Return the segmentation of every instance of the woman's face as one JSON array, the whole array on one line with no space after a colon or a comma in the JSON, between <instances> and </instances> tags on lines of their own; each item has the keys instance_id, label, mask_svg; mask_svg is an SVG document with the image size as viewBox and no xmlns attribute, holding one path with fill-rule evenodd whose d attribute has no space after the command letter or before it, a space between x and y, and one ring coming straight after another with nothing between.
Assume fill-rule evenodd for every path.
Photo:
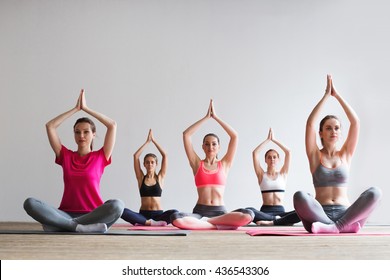
<instances>
[{"instance_id":1,"label":"woman's face","mask_svg":"<svg viewBox=\"0 0 390 280\"><path fill-rule=\"evenodd\" d=\"M157 163L156 159L154 157L150 156L148 157L146 157L144 161L144 167L145 167L147 171L152 172L156 169Z\"/></svg>"},{"instance_id":2,"label":"woman's face","mask_svg":"<svg viewBox=\"0 0 390 280\"><path fill-rule=\"evenodd\" d=\"M327 120L324 124L322 128L322 131L319 132L320 138L322 139L323 143L336 143L339 139L341 133L341 129L340 122L336 119L332 118Z\"/></svg>"},{"instance_id":3,"label":"woman's face","mask_svg":"<svg viewBox=\"0 0 390 280\"><path fill-rule=\"evenodd\" d=\"M207 136L204 140L202 147L206 155L215 156L216 156L219 150L220 146L216 137L212 136Z\"/></svg>"},{"instance_id":4,"label":"woman's face","mask_svg":"<svg viewBox=\"0 0 390 280\"><path fill-rule=\"evenodd\" d=\"M270 167L276 167L279 161L279 157L277 153L278 152L273 151L269 151L266 156L265 160L266 164Z\"/></svg>"},{"instance_id":5,"label":"woman's face","mask_svg":"<svg viewBox=\"0 0 390 280\"><path fill-rule=\"evenodd\" d=\"M95 136L95 134L92 130L90 124L85 122L81 122L76 125L74 129L74 136L76 143L79 147L90 147L93 140Z\"/></svg>"}]
</instances>

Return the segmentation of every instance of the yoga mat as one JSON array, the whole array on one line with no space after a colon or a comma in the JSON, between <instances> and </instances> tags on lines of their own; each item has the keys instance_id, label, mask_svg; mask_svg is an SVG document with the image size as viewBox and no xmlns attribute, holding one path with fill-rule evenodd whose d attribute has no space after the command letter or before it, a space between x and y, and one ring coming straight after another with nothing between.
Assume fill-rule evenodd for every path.
<instances>
[{"instance_id":1,"label":"yoga mat","mask_svg":"<svg viewBox=\"0 0 390 280\"><path fill-rule=\"evenodd\" d=\"M122 235L145 236L184 236L188 235L189 231L180 230L172 231L174 230L168 231L154 231L156 230L146 231L145 230L141 231L117 230L110 230L105 233L95 233L91 232L91 233L68 232L46 232L42 230L0 230L0 234L33 234L56 235Z\"/></svg>"},{"instance_id":2,"label":"yoga mat","mask_svg":"<svg viewBox=\"0 0 390 280\"><path fill-rule=\"evenodd\" d=\"M131 230L140 230L151 231L155 230L159 231L163 231L182 230L172 225L164 226L140 226L136 225L138 226L131 226L126 229ZM225 230L227 229L220 230L214 229L216 230L204 229L197 229L193 231L213 231L211 232L218 231L238 231L236 230L242 231L246 231L249 229L245 227L239 227L239 228L232 230Z\"/></svg>"},{"instance_id":3,"label":"yoga mat","mask_svg":"<svg viewBox=\"0 0 390 280\"><path fill-rule=\"evenodd\" d=\"M390 231L389 233L385 232L367 232L361 231L357 233L343 233L335 234L337 233L331 234L315 234L307 232L306 230L301 228L297 229L279 229L273 228L271 229L264 229L248 230L246 233L251 236L340 236L390 236Z\"/></svg>"},{"instance_id":4,"label":"yoga mat","mask_svg":"<svg viewBox=\"0 0 390 280\"><path fill-rule=\"evenodd\" d=\"M126 229L129 231L135 231L139 230L150 231L178 231L182 230L174 226L131 226Z\"/></svg>"}]
</instances>

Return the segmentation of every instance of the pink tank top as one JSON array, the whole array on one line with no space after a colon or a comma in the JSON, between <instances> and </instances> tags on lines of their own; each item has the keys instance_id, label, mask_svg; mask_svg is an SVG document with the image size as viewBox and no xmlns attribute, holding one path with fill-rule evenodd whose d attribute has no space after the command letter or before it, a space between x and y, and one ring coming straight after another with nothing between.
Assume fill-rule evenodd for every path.
<instances>
[{"instance_id":1,"label":"pink tank top","mask_svg":"<svg viewBox=\"0 0 390 280\"><path fill-rule=\"evenodd\" d=\"M212 185L212 186L217 187L225 187L226 183L226 176L222 167L222 163L218 160L218 165L216 170L208 170L204 168L204 163L205 162L201 161L197 172L195 175L195 183L196 187L204 187Z\"/></svg>"},{"instance_id":2,"label":"pink tank top","mask_svg":"<svg viewBox=\"0 0 390 280\"><path fill-rule=\"evenodd\" d=\"M108 161L105 157L103 149L97 151L93 151L82 157L75 152L68 150L66 147L62 146L60 156L54 161L58 164L61 165L63 169L64 191L61 203L59 209L68 212L86 213L92 211L103 203L100 192L100 180L106 166L111 163L111 157Z\"/></svg>"}]
</instances>

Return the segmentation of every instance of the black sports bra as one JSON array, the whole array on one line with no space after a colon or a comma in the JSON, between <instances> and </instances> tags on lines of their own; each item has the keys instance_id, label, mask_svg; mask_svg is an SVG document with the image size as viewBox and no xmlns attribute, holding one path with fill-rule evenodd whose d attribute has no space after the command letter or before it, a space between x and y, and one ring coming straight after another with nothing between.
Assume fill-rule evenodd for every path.
<instances>
[{"instance_id":1,"label":"black sports bra","mask_svg":"<svg viewBox=\"0 0 390 280\"><path fill-rule=\"evenodd\" d=\"M140 196L143 197L161 197L162 192L162 188L160 186L158 181L156 179L156 184L151 186L147 186L145 183L145 178L144 176L140 189L139 187Z\"/></svg>"}]
</instances>

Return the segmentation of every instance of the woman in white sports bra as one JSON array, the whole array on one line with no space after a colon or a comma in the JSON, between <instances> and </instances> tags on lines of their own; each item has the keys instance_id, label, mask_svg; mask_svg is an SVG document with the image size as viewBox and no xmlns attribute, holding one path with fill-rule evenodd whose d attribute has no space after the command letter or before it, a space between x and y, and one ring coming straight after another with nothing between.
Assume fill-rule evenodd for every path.
<instances>
[{"instance_id":1,"label":"woman in white sports bra","mask_svg":"<svg viewBox=\"0 0 390 280\"><path fill-rule=\"evenodd\" d=\"M308 159L315 189L315 198L307 193L301 191L294 193L294 207L304 226L307 231L313 233L357 233L365 223L370 214L377 205L381 197L381 190L375 187L372 187L363 192L352 205L349 201L347 193L349 167L358 142L360 123L358 116L349 104L338 94L333 85L332 79L330 75L327 76L327 86L324 95L315 107L307 119L305 140L306 142L306 152ZM320 123L319 135L321 139L322 148L319 148L316 141L317 132L315 128L320 112L330 97L334 97L343 109L350 123L349 130L345 141L340 149L337 148L337 143L340 137L341 131L341 126L339 121L336 116L330 115L326 116Z\"/></svg>"},{"instance_id":2,"label":"woman in white sports bra","mask_svg":"<svg viewBox=\"0 0 390 280\"><path fill-rule=\"evenodd\" d=\"M252 207L246 208L253 211L255 215L253 222L259 225L292 225L301 221L294 211L286 212L283 204L291 156L290 149L276 139L275 139L272 128L270 128L267 139L260 143L254 150L252 154L254 167L255 171L261 191L263 203L259 211ZM279 154L275 149L269 149L265 154L265 161L267 165L267 170L263 169L260 163L260 153L270 141L274 143L285 153L283 167L278 172L277 167L280 159Z\"/></svg>"}]
</instances>

